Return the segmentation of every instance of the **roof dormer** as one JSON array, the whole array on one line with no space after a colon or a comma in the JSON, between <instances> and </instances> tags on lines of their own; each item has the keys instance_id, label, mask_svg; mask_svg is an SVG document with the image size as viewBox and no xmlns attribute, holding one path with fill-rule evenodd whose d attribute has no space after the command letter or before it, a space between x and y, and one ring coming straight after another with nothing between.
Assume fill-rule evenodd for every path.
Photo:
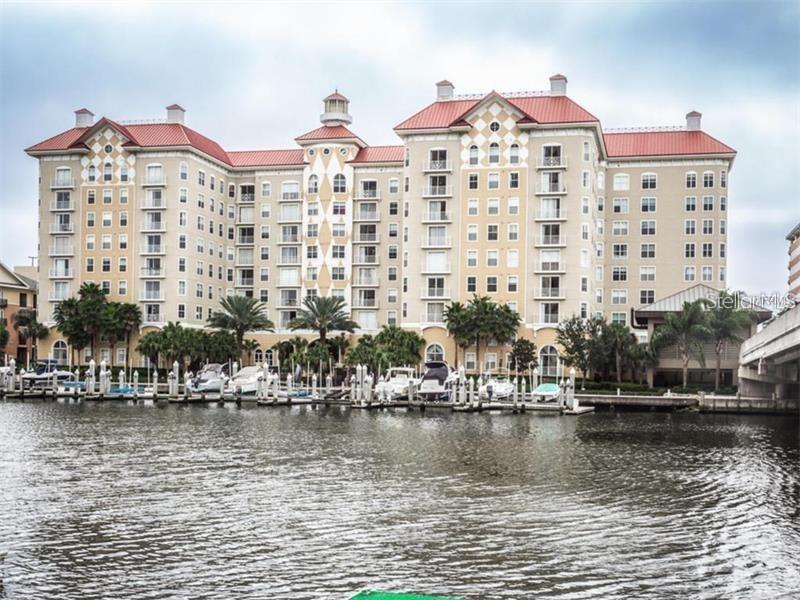
<instances>
[{"instance_id":1,"label":"roof dormer","mask_svg":"<svg viewBox=\"0 0 800 600\"><path fill-rule=\"evenodd\" d=\"M352 118L349 113L349 100L336 90L324 99L324 113L319 117L324 126L332 126L346 125L352 123Z\"/></svg>"}]
</instances>

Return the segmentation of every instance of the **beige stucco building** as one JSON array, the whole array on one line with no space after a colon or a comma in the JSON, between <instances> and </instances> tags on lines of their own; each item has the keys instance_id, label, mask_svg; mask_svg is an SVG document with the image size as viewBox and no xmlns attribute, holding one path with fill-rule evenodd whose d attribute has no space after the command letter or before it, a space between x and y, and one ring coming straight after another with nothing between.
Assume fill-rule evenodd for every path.
<instances>
[{"instance_id":1,"label":"beige stucco building","mask_svg":"<svg viewBox=\"0 0 800 600\"><path fill-rule=\"evenodd\" d=\"M337 92L325 98L320 126L297 137L294 149L232 152L184 125L184 109L171 104L165 122L129 123L98 119L85 109L76 112L76 126L26 150L40 162L40 272L42 319L48 321L57 302L75 293L81 281L93 281L105 286L111 299L141 303L145 330L176 320L200 328L224 294L249 294L264 300L278 331L254 334L265 350L288 335L286 327L306 294L344 296L363 334L390 322L417 331L427 339L426 355L454 362L455 349L443 326L446 303L484 294L514 307L524 319L519 334L534 339L542 355L542 372L555 375L560 366L554 341L557 322L572 315L604 314L611 320L629 323L632 310L700 282L720 289L726 286L727 186L735 151L701 130L699 113L690 112L683 127L617 131L604 130L597 118L566 95L567 78L555 75L548 91L456 96L451 82L438 82L433 102L395 127L400 146L369 146L352 131L348 100ZM508 348L490 346L482 355L487 369L503 368ZM459 359L475 370L475 352L469 349ZM124 350L105 350L117 362L124 361Z\"/></svg>"},{"instance_id":2,"label":"beige stucco building","mask_svg":"<svg viewBox=\"0 0 800 600\"><path fill-rule=\"evenodd\" d=\"M788 284L789 292L795 296L800 297L800 222L789 233L786 238L789 243L788 252L789 257L788 268L789 272L788 279Z\"/></svg>"}]
</instances>

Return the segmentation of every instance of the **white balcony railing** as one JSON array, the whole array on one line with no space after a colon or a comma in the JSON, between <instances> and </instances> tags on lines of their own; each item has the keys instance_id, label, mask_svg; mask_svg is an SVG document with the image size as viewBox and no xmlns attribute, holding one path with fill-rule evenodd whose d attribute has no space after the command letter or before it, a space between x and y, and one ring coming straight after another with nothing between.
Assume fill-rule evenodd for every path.
<instances>
[{"instance_id":1,"label":"white balcony railing","mask_svg":"<svg viewBox=\"0 0 800 600\"><path fill-rule=\"evenodd\" d=\"M447 288L429 288L423 287L421 291L421 299L425 300L430 299L450 299L450 290Z\"/></svg>"},{"instance_id":2,"label":"white balcony railing","mask_svg":"<svg viewBox=\"0 0 800 600\"><path fill-rule=\"evenodd\" d=\"M426 248L446 248L452 246L452 241L450 236L430 236L422 241L421 247Z\"/></svg>"},{"instance_id":3,"label":"white balcony railing","mask_svg":"<svg viewBox=\"0 0 800 600\"><path fill-rule=\"evenodd\" d=\"M165 276L165 270L163 267L159 268L140 267L140 276L144 278L161 278Z\"/></svg>"},{"instance_id":4,"label":"white balcony railing","mask_svg":"<svg viewBox=\"0 0 800 600\"><path fill-rule=\"evenodd\" d=\"M423 187L422 192L421 191L423 197L447 197L452 195L452 185L428 185Z\"/></svg>"},{"instance_id":5,"label":"white balcony railing","mask_svg":"<svg viewBox=\"0 0 800 600\"><path fill-rule=\"evenodd\" d=\"M536 214L535 218L538 220L563 220L567 218L565 208L544 208L540 207L536 209Z\"/></svg>"},{"instance_id":6,"label":"white balcony railing","mask_svg":"<svg viewBox=\"0 0 800 600\"><path fill-rule=\"evenodd\" d=\"M371 309L376 309L380 306L377 298L361 298L355 297L353 304L353 308L364 309L364 308Z\"/></svg>"},{"instance_id":7,"label":"white balcony railing","mask_svg":"<svg viewBox=\"0 0 800 600\"><path fill-rule=\"evenodd\" d=\"M252 278L240 278L236 280L235 286L238 287L252 287L254 284L254 279Z\"/></svg>"},{"instance_id":8,"label":"white balcony railing","mask_svg":"<svg viewBox=\"0 0 800 600\"><path fill-rule=\"evenodd\" d=\"M380 211L376 210L368 211L370 210L356 210L353 219L355 221L380 221Z\"/></svg>"},{"instance_id":9,"label":"white balcony railing","mask_svg":"<svg viewBox=\"0 0 800 600\"><path fill-rule=\"evenodd\" d=\"M51 234L70 234L74 233L74 224L70 223L51 223L49 230Z\"/></svg>"},{"instance_id":10,"label":"white balcony railing","mask_svg":"<svg viewBox=\"0 0 800 600\"><path fill-rule=\"evenodd\" d=\"M558 181L560 182L538 182L536 186L536 193L541 195L552 194L563 194L567 193L567 186L565 182Z\"/></svg>"},{"instance_id":11,"label":"white balcony railing","mask_svg":"<svg viewBox=\"0 0 800 600\"><path fill-rule=\"evenodd\" d=\"M291 235L282 235L279 243L284 244L297 244L301 242L300 234L293 234Z\"/></svg>"},{"instance_id":12,"label":"white balcony railing","mask_svg":"<svg viewBox=\"0 0 800 600\"><path fill-rule=\"evenodd\" d=\"M142 209L159 210L166 209L166 200L163 196L161 197L147 197L143 198L140 204Z\"/></svg>"},{"instance_id":13,"label":"white balcony railing","mask_svg":"<svg viewBox=\"0 0 800 600\"><path fill-rule=\"evenodd\" d=\"M158 174L154 174L146 175L140 178L140 185L143 187L162 187L167 185L167 176L162 173Z\"/></svg>"},{"instance_id":14,"label":"white balcony railing","mask_svg":"<svg viewBox=\"0 0 800 600\"><path fill-rule=\"evenodd\" d=\"M75 179L71 176L67 177L63 176L58 176L50 179L50 189L74 189L75 185Z\"/></svg>"},{"instance_id":15,"label":"white balcony railing","mask_svg":"<svg viewBox=\"0 0 800 600\"><path fill-rule=\"evenodd\" d=\"M353 264L378 265L378 255L370 255L356 254L353 258Z\"/></svg>"},{"instance_id":16,"label":"white balcony railing","mask_svg":"<svg viewBox=\"0 0 800 600\"><path fill-rule=\"evenodd\" d=\"M444 211L428 211L423 214L423 222L449 222L452 220L452 216L450 212Z\"/></svg>"},{"instance_id":17,"label":"white balcony railing","mask_svg":"<svg viewBox=\"0 0 800 600\"><path fill-rule=\"evenodd\" d=\"M140 246L140 254L164 254L166 251L166 246L161 244L144 244Z\"/></svg>"},{"instance_id":18,"label":"white balcony railing","mask_svg":"<svg viewBox=\"0 0 800 600\"><path fill-rule=\"evenodd\" d=\"M166 232L166 223L163 221L152 221L146 222L141 224L140 232L144 233L153 232Z\"/></svg>"},{"instance_id":19,"label":"white balcony railing","mask_svg":"<svg viewBox=\"0 0 800 600\"><path fill-rule=\"evenodd\" d=\"M537 168L562 168L567 166L567 162L566 157L562 156L550 156L546 157L540 157L537 161Z\"/></svg>"},{"instance_id":20,"label":"white balcony railing","mask_svg":"<svg viewBox=\"0 0 800 600\"><path fill-rule=\"evenodd\" d=\"M67 299L70 297L71 293L69 288L65 288L52 288L49 290L48 297L49 301L62 301Z\"/></svg>"},{"instance_id":21,"label":"white balcony railing","mask_svg":"<svg viewBox=\"0 0 800 600\"><path fill-rule=\"evenodd\" d=\"M281 195L281 199L284 200L297 200L301 197L299 191L295 191L297 192L282 192Z\"/></svg>"},{"instance_id":22,"label":"white balcony railing","mask_svg":"<svg viewBox=\"0 0 800 600\"><path fill-rule=\"evenodd\" d=\"M299 256L280 256L278 259L278 266L297 266L301 264L301 260Z\"/></svg>"},{"instance_id":23,"label":"white balcony railing","mask_svg":"<svg viewBox=\"0 0 800 600\"><path fill-rule=\"evenodd\" d=\"M423 170L427 172L436 172L451 171L451 162L448 160L428 160L423 163Z\"/></svg>"},{"instance_id":24,"label":"white balcony railing","mask_svg":"<svg viewBox=\"0 0 800 600\"><path fill-rule=\"evenodd\" d=\"M445 322L443 313L426 311L423 311L420 315L420 323L429 324L439 325L443 325Z\"/></svg>"},{"instance_id":25,"label":"white balcony railing","mask_svg":"<svg viewBox=\"0 0 800 600\"><path fill-rule=\"evenodd\" d=\"M282 210L279 214L277 219L278 223L287 223L302 222L302 215L299 211L293 212L283 212Z\"/></svg>"},{"instance_id":26,"label":"white balcony railing","mask_svg":"<svg viewBox=\"0 0 800 600\"><path fill-rule=\"evenodd\" d=\"M356 243L377 243L380 241L380 237L379 233L375 232L356 232L353 241Z\"/></svg>"},{"instance_id":27,"label":"white balcony railing","mask_svg":"<svg viewBox=\"0 0 800 600\"><path fill-rule=\"evenodd\" d=\"M67 201L61 200L55 200L51 201L50 206L50 211L71 211L75 210L75 202L71 199Z\"/></svg>"},{"instance_id":28,"label":"white balcony railing","mask_svg":"<svg viewBox=\"0 0 800 600\"><path fill-rule=\"evenodd\" d=\"M145 314L143 320L146 323L160 323L162 320L160 312L150 312Z\"/></svg>"},{"instance_id":29,"label":"white balcony railing","mask_svg":"<svg viewBox=\"0 0 800 600\"><path fill-rule=\"evenodd\" d=\"M540 288L536 290L535 294L537 298L547 298L554 299L563 297L563 290L560 288L548 287L550 288Z\"/></svg>"},{"instance_id":30,"label":"white balcony railing","mask_svg":"<svg viewBox=\"0 0 800 600\"><path fill-rule=\"evenodd\" d=\"M240 235L236 240L236 244L241 245L250 245L254 244L254 236L246 236Z\"/></svg>"},{"instance_id":31,"label":"white balcony railing","mask_svg":"<svg viewBox=\"0 0 800 600\"><path fill-rule=\"evenodd\" d=\"M560 272L565 270L565 260L559 261L545 261L539 262L536 266L536 270L542 272Z\"/></svg>"},{"instance_id":32,"label":"white balcony railing","mask_svg":"<svg viewBox=\"0 0 800 600\"><path fill-rule=\"evenodd\" d=\"M421 272L424 274L435 274L439 273L446 274L451 272L451 265L449 262L441 265L435 265L424 263L423 262Z\"/></svg>"},{"instance_id":33,"label":"white balcony railing","mask_svg":"<svg viewBox=\"0 0 800 600\"><path fill-rule=\"evenodd\" d=\"M375 189L357 189L355 195L355 200L376 200L380 198L380 194L379 190Z\"/></svg>"},{"instance_id":34,"label":"white balcony railing","mask_svg":"<svg viewBox=\"0 0 800 600\"><path fill-rule=\"evenodd\" d=\"M537 239L537 245L544 246L562 246L566 245L566 235L540 235Z\"/></svg>"},{"instance_id":35,"label":"white balcony railing","mask_svg":"<svg viewBox=\"0 0 800 600\"><path fill-rule=\"evenodd\" d=\"M57 279L74 278L74 270L67 268L50 268L49 271L49 278Z\"/></svg>"},{"instance_id":36,"label":"white balcony railing","mask_svg":"<svg viewBox=\"0 0 800 600\"><path fill-rule=\"evenodd\" d=\"M71 244L67 245L58 245L50 246L48 256L70 256L74 254L74 248Z\"/></svg>"},{"instance_id":37,"label":"white balcony railing","mask_svg":"<svg viewBox=\"0 0 800 600\"><path fill-rule=\"evenodd\" d=\"M380 285L380 278L376 276L366 277L357 277L353 281L352 285L356 286L365 287L376 287Z\"/></svg>"},{"instance_id":38,"label":"white balcony railing","mask_svg":"<svg viewBox=\"0 0 800 600\"><path fill-rule=\"evenodd\" d=\"M141 292L139 297L140 301L164 301L164 294L162 290L146 290Z\"/></svg>"}]
</instances>

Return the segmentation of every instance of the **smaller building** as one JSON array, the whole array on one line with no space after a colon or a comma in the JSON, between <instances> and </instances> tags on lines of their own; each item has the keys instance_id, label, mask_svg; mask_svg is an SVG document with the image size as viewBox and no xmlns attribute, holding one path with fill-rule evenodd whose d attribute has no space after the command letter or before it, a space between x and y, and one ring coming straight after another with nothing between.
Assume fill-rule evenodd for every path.
<instances>
[{"instance_id":1,"label":"smaller building","mask_svg":"<svg viewBox=\"0 0 800 600\"><path fill-rule=\"evenodd\" d=\"M789 269L788 281L789 293L800 298L800 222L790 232L786 238L789 242L788 255L789 253L788 271Z\"/></svg>"},{"instance_id":2,"label":"smaller building","mask_svg":"<svg viewBox=\"0 0 800 600\"><path fill-rule=\"evenodd\" d=\"M703 299L715 302L719 295L719 290L703 284L698 284L666 297L633 311L633 323L635 328L648 330L646 339L651 339L655 331L664 323L667 313L679 313L686 302L690 303ZM658 364L655 368L648 368L648 384L663 387L680 386L682 382L683 361L677 349L673 347L667 347L659 351ZM695 356L689 361L688 384L714 384L716 355L713 342L708 342L703 345L704 367ZM739 366L740 343L729 343L724 350L721 359L721 386L738 385L737 371ZM745 341L757 330L757 323L769 319L772 314L768 309L756 309L757 319L748 330L743 330L738 336ZM639 335L639 339L644 340L645 336Z\"/></svg>"},{"instance_id":3,"label":"smaller building","mask_svg":"<svg viewBox=\"0 0 800 600\"><path fill-rule=\"evenodd\" d=\"M35 311L37 306L37 292L36 271L34 267L17 267L12 269L0 261L0 320L9 332L9 340L5 347L0 349L0 364L5 364L10 358L14 358L18 364L26 364L29 357L28 353L31 352L31 359L35 357L35 341L31 341L31 347L23 341L21 342L19 334L14 325L15 315L24 311Z\"/></svg>"}]
</instances>

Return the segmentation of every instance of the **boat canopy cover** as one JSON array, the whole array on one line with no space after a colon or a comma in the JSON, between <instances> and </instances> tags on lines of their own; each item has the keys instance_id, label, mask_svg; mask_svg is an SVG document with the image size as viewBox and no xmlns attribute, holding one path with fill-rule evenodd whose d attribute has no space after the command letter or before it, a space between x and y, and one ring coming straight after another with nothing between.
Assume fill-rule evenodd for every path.
<instances>
[{"instance_id":1,"label":"boat canopy cover","mask_svg":"<svg viewBox=\"0 0 800 600\"><path fill-rule=\"evenodd\" d=\"M557 393L561 390L558 385L553 383L543 383L536 388L533 393L536 394L552 394Z\"/></svg>"}]
</instances>

